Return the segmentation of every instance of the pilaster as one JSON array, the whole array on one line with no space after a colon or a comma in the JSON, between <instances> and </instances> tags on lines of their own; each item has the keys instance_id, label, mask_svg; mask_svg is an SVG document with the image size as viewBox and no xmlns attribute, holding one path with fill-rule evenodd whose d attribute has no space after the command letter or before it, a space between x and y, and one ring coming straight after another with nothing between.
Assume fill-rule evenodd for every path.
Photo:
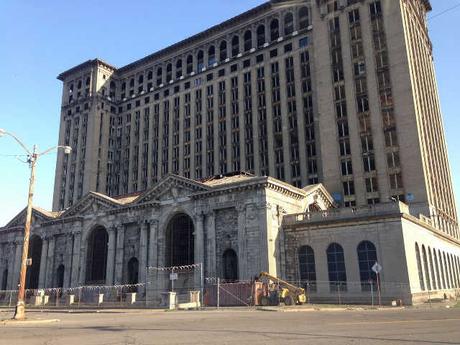
<instances>
[{"instance_id":1,"label":"pilaster","mask_svg":"<svg viewBox=\"0 0 460 345\"><path fill-rule=\"evenodd\" d=\"M42 248L40 266L39 281L39 285L38 283L39 288L43 288L45 287L46 273L47 262L48 244L48 240L47 238L43 238L42 243Z\"/></svg>"},{"instance_id":2,"label":"pilaster","mask_svg":"<svg viewBox=\"0 0 460 345\"><path fill-rule=\"evenodd\" d=\"M140 255L139 266L140 281L141 283L145 283L147 279L146 271L147 263L147 236L150 225L150 223L148 222L143 222L139 224L140 226Z\"/></svg>"},{"instance_id":3,"label":"pilaster","mask_svg":"<svg viewBox=\"0 0 460 345\"><path fill-rule=\"evenodd\" d=\"M116 235L115 228L109 228L108 231L108 237L109 235L108 244L107 260L106 273L106 285L111 286L113 285L114 279L114 263L115 257L114 259L115 253L115 237Z\"/></svg>"},{"instance_id":4,"label":"pilaster","mask_svg":"<svg viewBox=\"0 0 460 345\"><path fill-rule=\"evenodd\" d=\"M79 285L79 275L81 268L80 262L81 242L81 231L78 231L73 233L73 246L71 274L71 286L74 287Z\"/></svg>"},{"instance_id":5,"label":"pilaster","mask_svg":"<svg viewBox=\"0 0 460 345\"><path fill-rule=\"evenodd\" d=\"M125 226L121 225L116 228L117 234L116 248L115 267L115 284L122 284L123 280L123 274L124 252L124 242Z\"/></svg>"},{"instance_id":6,"label":"pilaster","mask_svg":"<svg viewBox=\"0 0 460 345\"><path fill-rule=\"evenodd\" d=\"M47 261L46 272L45 287L53 287L54 279L54 259L55 243L55 239L54 235L51 235L48 239L48 246Z\"/></svg>"}]
</instances>

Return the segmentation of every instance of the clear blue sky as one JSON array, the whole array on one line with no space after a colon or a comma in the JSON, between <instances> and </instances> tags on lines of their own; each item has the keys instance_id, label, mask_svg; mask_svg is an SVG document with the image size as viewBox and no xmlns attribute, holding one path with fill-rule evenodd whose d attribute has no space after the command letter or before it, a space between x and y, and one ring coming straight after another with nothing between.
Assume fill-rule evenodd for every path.
<instances>
[{"instance_id":1,"label":"clear blue sky","mask_svg":"<svg viewBox=\"0 0 460 345\"><path fill-rule=\"evenodd\" d=\"M0 0L0 103L0 127L19 135L29 146L36 144L42 149L57 145L61 95L61 83L55 78L59 73L84 61L98 57L116 66L122 66L209 27L264 2L263 0L176 0L172 1L146 0L80 0L76 1L50 0ZM460 153L456 149L460 147L460 119L458 107L460 71L458 55L460 51L460 7L429 21L434 50L437 74L456 195L457 205L460 200ZM4 154L20 154L21 150L9 137L0 138L0 226L4 225L25 206L27 195L27 182L29 171L26 164ZM37 172L37 185L34 204L47 209L51 209L56 154L50 154L40 160ZM434 9L431 15L439 13L455 5L460 4L460 0L431 0Z\"/></svg>"}]
</instances>

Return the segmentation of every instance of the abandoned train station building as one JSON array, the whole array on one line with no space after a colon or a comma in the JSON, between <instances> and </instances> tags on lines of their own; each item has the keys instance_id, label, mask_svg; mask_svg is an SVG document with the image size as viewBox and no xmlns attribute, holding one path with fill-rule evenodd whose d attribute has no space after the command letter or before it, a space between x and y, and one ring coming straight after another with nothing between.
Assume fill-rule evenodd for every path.
<instances>
[{"instance_id":1,"label":"abandoned train station building","mask_svg":"<svg viewBox=\"0 0 460 345\"><path fill-rule=\"evenodd\" d=\"M432 47L425 19L431 8L429 0L272 0L207 30L119 69L99 59L87 61L58 75L63 84L59 144L73 147L71 155L58 154L52 212L34 207L27 288L37 288L146 283L149 279L147 267L165 267L202 264L204 277L249 281L262 271L307 286L312 300L331 301L339 291L345 301L362 301L362 296L369 296L370 282L377 279L372 268L377 261L382 269L379 275L384 302L399 299L409 304L425 300L430 296L451 297L460 289L460 235L434 69ZM25 214L24 210L0 230L0 291L17 288ZM155 284L167 290L170 282L166 279Z\"/></svg>"}]
</instances>

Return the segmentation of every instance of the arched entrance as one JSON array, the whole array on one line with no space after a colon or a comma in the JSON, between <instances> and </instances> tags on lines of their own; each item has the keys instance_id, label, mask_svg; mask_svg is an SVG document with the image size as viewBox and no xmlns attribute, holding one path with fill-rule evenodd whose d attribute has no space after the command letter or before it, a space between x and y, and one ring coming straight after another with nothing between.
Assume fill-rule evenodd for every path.
<instances>
[{"instance_id":1,"label":"arched entrance","mask_svg":"<svg viewBox=\"0 0 460 345\"><path fill-rule=\"evenodd\" d=\"M132 285L137 284L138 284L139 280L139 262L137 258L133 257L128 262L128 284Z\"/></svg>"},{"instance_id":2,"label":"arched entrance","mask_svg":"<svg viewBox=\"0 0 460 345\"><path fill-rule=\"evenodd\" d=\"M104 227L98 227L93 230L88 239L87 253L86 276L86 284L105 284L106 274L107 259L108 243L108 234Z\"/></svg>"},{"instance_id":3,"label":"arched entrance","mask_svg":"<svg viewBox=\"0 0 460 345\"><path fill-rule=\"evenodd\" d=\"M62 288L64 287L64 280L65 268L63 264L61 264L60 266L59 264L57 271L57 276L56 278L57 286L55 287Z\"/></svg>"},{"instance_id":4,"label":"arched entrance","mask_svg":"<svg viewBox=\"0 0 460 345\"><path fill-rule=\"evenodd\" d=\"M8 273L8 269L5 269L3 272L2 277L2 281L1 290L7 290Z\"/></svg>"},{"instance_id":5,"label":"arched entrance","mask_svg":"<svg viewBox=\"0 0 460 345\"><path fill-rule=\"evenodd\" d=\"M29 248L28 258L32 260L32 265L28 267L27 271L26 280L26 289L37 289L39 282L40 268L42 248L42 240L38 235L34 235L30 237Z\"/></svg>"},{"instance_id":6,"label":"arched entrance","mask_svg":"<svg viewBox=\"0 0 460 345\"><path fill-rule=\"evenodd\" d=\"M166 239L166 266L174 266L189 265L194 263L194 235L193 237L194 228L192 219L187 214L178 214L172 218L167 228Z\"/></svg>"},{"instance_id":7,"label":"arched entrance","mask_svg":"<svg viewBox=\"0 0 460 345\"><path fill-rule=\"evenodd\" d=\"M231 281L235 281L238 280L238 260L236 252L232 249L228 249L224 252L223 257L223 279Z\"/></svg>"}]
</instances>

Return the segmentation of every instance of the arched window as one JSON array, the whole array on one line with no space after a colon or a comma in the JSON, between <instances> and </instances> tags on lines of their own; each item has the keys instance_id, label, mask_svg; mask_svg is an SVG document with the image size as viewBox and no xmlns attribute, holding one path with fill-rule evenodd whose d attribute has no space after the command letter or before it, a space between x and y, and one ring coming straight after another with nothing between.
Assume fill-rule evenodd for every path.
<instances>
[{"instance_id":1,"label":"arched window","mask_svg":"<svg viewBox=\"0 0 460 345\"><path fill-rule=\"evenodd\" d=\"M234 281L238 280L238 260L236 252L232 249L228 249L224 252L223 257L223 279L225 280Z\"/></svg>"},{"instance_id":2,"label":"arched window","mask_svg":"<svg viewBox=\"0 0 460 345\"><path fill-rule=\"evenodd\" d=\"M299 19L299 28L300 30L307 29L310 24L309 23L309 12L307 7L301 7L298 13Z\"/></svg>"},{"instance_id":3,"label":"arched window","mask_svg":"<svg viewBox=\"0 0 460 345\"><path fill-rule=\"evenodd\" d=\"M147 78L149 80L153 79L153 72L152 71L148 71Z\"/></svg>"},{"instance_id":4,"label":"arched window","mask_svg":"<svg viewBox=\"0 0 460 345\"><path fill-rule=\"evenodd\" d=\"M131 77L130 82L130 87L134 87L135 82L133 77L132 79Z\"/></svg>"},{"instance_id":5,"label":"arched window","mask_svg":"<svg viewBox=\"0 0 460 345\"><path fill-rule=\"evenodd\" d=\"M80 80L79 79L77 86L78 89L81 89L82 85L82 81Z\"/></svg>"},{"instance_id":6,"label":"arched window","mask_svg":"<svg viewBox=\"0 0 460 345\"><path fill-rule=\"evenodd\" d=\"M374 244L368 241L363 241L358 245L357 249L358 259L360 274L361 285L362 291L371 291L371 284L374 284L377 280L376 273L371 269L377 261L377 253L376 248Z\"/></svg>"},{"instance_id":7,"label":"arched window","mask_svg":"<svg viewBox=\"0 0 460 345\"><path fill-rule=\"evenodd\" d=\"M201 71L204 67L204 52L201 50L200 50L197 55L197 72L201 72Z\"/></svg>"},{"instance_id":8,"label":"arched window","mask_svg":"<svg viewBox=\"0 0 460 345\"><path fill-rule=\"evenodd\" d=\"M91 285L92 284L105 284L106 282L107 253L108 249L108 234L104 227L98 227L92 231L88 239L87 253L86 276L86 283Z\"/></svg>"},{"instance_id":9,"label":"arched window","mask_svg":"<svg viewBox=\"0 0 460 345\"><path fill-rule=\"evenodd\" d=\"M445 274L444 263L442 254L440 250L438 250L438 255L440 268L440 272L442 277L442 281L443 289L447 289L446 275Z\"/></svg>"},{"instance_id":10,"label":"arched window","mask_svg":"<svg viewBox=\"0 0 460 345\"><path fill-rule=\"evenodd\" d=\"M57 270L56 277L56 287L59 288L63 288L64 286L64 280L65 268L63 264L62 264L60 265L59 265Z\"/></svg>"},{"instance_id":11,"label":"arched window","mask_svg":"<svg viewBox=\"0 0 460 345\"><path fill-rule=\"evenodd\" d=\"M270 38L271 42L276 41L279 37L280 36L279 33L280 32L279 27L279 23L278 19L273 19L270 24Z\"/></svg>"},{"instance_id":12,"label":"arched window","mask_svg":"<svg viewBox=\"0 0 460 345\"><path fill-rule=\"evenodd\" d=\"M428 247L428 256L430 268L431 284L434 290L437 290L437 285L435 273L435 269L433 259L432 252L430 247Z\"/></svg>"},{"instance_id":13,"label":"arched window","mask_svg":"<svg viewBox=\"0 0 460 345\"><path fill-rule=\"evenodd\" d=\"M234 36L232 40L232 57L236 57L240 52L239 41L239 36Z\"/></svg>"},{"instance_id":14,"label":"arched window","mask_svg":"<svg viewBox=\"0 0 460 345\"><path fill-rule=\"evenodd\" d=\"M453 272L452 268L452 264L451 255L447 253L449 272L450 282L451 280L450 288L454 288L455 286Z\"/></svg>"},{"instance_id":15,"label":"arched window","mask_svg":"<svg viewBox=\"0 0 460 345\"><path fill-rule=\"evenodd\" d=\"M32 259L32 265L27 269L26 282L26 289L38 289L40 270L41 257L42 251L42 247L43 243L41 238L36 235L32 235L30 239L29 245L29 249L28 258Z\"/></svg>"},{"instance_id":16,"label":"arched window","mask_svg":"<svg viewBox=\"0 0 460 345\"><path fill-rule=\"evenodd\" d=\"M138 80L138 84L142 84L144 81L144 77L141 73L141 75L139 75Z\"/></svg>"},{"instance_id":17,"label":"arched window","mask_svg":"<svg viewBox=\"0 0 460 345\"><path fill-rule=\"evenodd\" d=\"M133 257L128 262L127 279L127 283L130 285L134 285L139 283L139 263L137 258Z\"/></svg>"},{"instance_id":18,"label":"arched window","mask_svg":"<svg viewBox=\"0 0 460 345\"><path fill-rule=\"evenodd\" d=\"M344 256L344 252L342 246L336 243L331 243L327 249L327 255L328 267L330 286L331 291L339 291L337 290L346 291L347 289L347 281L346 268Z\"/></svg>"},{"instance_id":19,"label":"arched window","mask_svg":"<svg viewBox=\"0 0 460 345\"><path fill-rule=\"evenodd\" d=\"M90 77L87 77L86 80L86 86L89 86L90 84Z\"/></svg>"},{"instance_id":20,"label":"arched window","mask_svg":"<svg viewBox=\"0 0 460 345\"><path fill-rule=\"evenodd\" d=\"M265 26L263 25L259 25L257 29L257 46L258 48L262 47L265 43L266 42L265 35Z\"/></svg>"},{"instance_id":21,"label":"arched window","mask_svg":"<svg viewBox=\"0 0 460 345\"><path fill-rule=\"evenodd\" d=\"M315 258L313 249L309 246L301 246L298 252L299 270L301 282L307 289L307 291L316 291L316 275Z\"/></svg>"},{"instance_id":22,"label":"arched window","mask_svg":"<svg viewBox=\"0 0 460 345\"><path fill-rule=\"evenodd\" d=\"M221 62L227 59L228 56L227 51L227 41L225 40L220 43L220 56L219 58Z\"/></svg>"},{"instance_id":23,"label":"arched window","mask_svg":"<svg viewBox=\"0 0 460 345\"><path fill-rule=\"evenodd\" d=\"M446 253L444 252L443 251L444 267L446 278L446 289L450 289L452 285L451 284L450 278L449 275L449 271L448 262L446 257Z\"/></svg>"},{"instance_id":24,"label":"arched window","mask_svg":"<svg viewBox=\"0 0 460 345\"><path fill-rule=\"evenodd\" d=\"M1 290L5 291L6 289L7 291L8 274L8 269L5 269L3 272L2 277L2 281Z\"/></svg>"},{"instance_id":25,"label":"arched window","mask_svg":"<svg viewBox=\"0 0 460 345\"><path fill-rule=\"evenodd\" d=\"M168 63L166 67L166 82L170 82L172 79L172 64L170 63Z\"/></svg>"},{"instance_id":26,"label":"arched window","mask_svg":"<svg viewBox=\"0 0 460 345\"><path fill-rule=\"evenodd\" d=\"M212 66L217 62L216 58L215 49L214 45L211 45L208 50L208 66Z\"/></svg>"},{"instance_id":27,"label":"arched window","mask_svg":"<svg viewBox=\"0 0 460 345\"><path fill-rule=\"evenodd\" d=\"M294 25L293 14L289 12L284 17L284 35L286 36L292 34L294 30Z\"/></svg>"},{"instance_id":28,"label":"arched window","mask_svg":"<svg viewBox=\"0 0 460 345\"><path fill-rule=\"evenodd\" d=\"M178 214L170 221L167 230L167 240L166 261L168 266L174 266L189 265L194 263L194 228L192 220L187 214Z\"/></svg>"},{"instance_id":29,"label":"arched window","mask_svg":"<svg viewBox=\"0 0 460 345\"><path fill-rule=\"evenodd\" d=\"M442 282L439 268L439 264L437 254L435 249L434 248L433 253L434 265L436 273L437 285L437 286L439 290L442 289Z\"/></svg>"},{"instance_id":30,"label":"arched window","mask_svg":"<svg viewBox=\"0 0 460 345\"><path fill-rule=\"evenodd\" d=\"M179 79L182 75L182 59L178 59L176 62L176 79Z\"/></svg>"},{"instance_id":31,"label":"arched window","mask_svg":"<svg viewBox=\"0 0 460 345\"><path fill-rule=\"evenodd\" d=\"M425 286L423 274L422 265L420 256L420 252L418 244L416 242L415 246L416 256L417 266L419 278L420 287L422 291L425 291Z\"/></svg>"},{"instance_id":32,"label":"arched window","mask_svg":"<svg viewBox=\"0 0 460 345\"><path fill-rule=\"evenodd\" d=\"M121 86L122 91L125 91L126 89L126 82L123 82Z\"/></svg>"},{"instance_id":33,"label":"arched window","mask_svg":"<svg viewBox=\"0 0 460 345\"><path fill-rule=\"evenodd\" d=\"M193 71L193 57L192 55L188 55L186 63L187 64L186 71L186 72L188 75L192 73Z\"/></svg>"},{"instance_id":34,"label":"arched window","mask_svg":"<svg viewBox=\"0 0 460 345\"><path fill-rule=\"evenodd\" d=\"M247 30L244 34L244 50L245 52L249 51L252 47L252 34L251 30Z\"/></svg>"},{"instance_id":35,"label":"arched window","mask_svg":"<svg viewBox=\"0 0 460 345\"><path fill-rule=\"evenodd\" d=\"M163 82L163 72L162 67L158 67L157 70L157 86L161 85Z\"/></svg>"},{"instance_id":36,"label":"arched window","mask_svg":"<svg viewBox=\"0 0 460 345\"><path fill-rule=\"evenodd\" d=\"M428 261L426 252L425 247L426 246L422 245L422 256L423 260L424 272L427 289L430 290L432 289L430 276L429 271Z\"/></svg>"}]
</instances>

